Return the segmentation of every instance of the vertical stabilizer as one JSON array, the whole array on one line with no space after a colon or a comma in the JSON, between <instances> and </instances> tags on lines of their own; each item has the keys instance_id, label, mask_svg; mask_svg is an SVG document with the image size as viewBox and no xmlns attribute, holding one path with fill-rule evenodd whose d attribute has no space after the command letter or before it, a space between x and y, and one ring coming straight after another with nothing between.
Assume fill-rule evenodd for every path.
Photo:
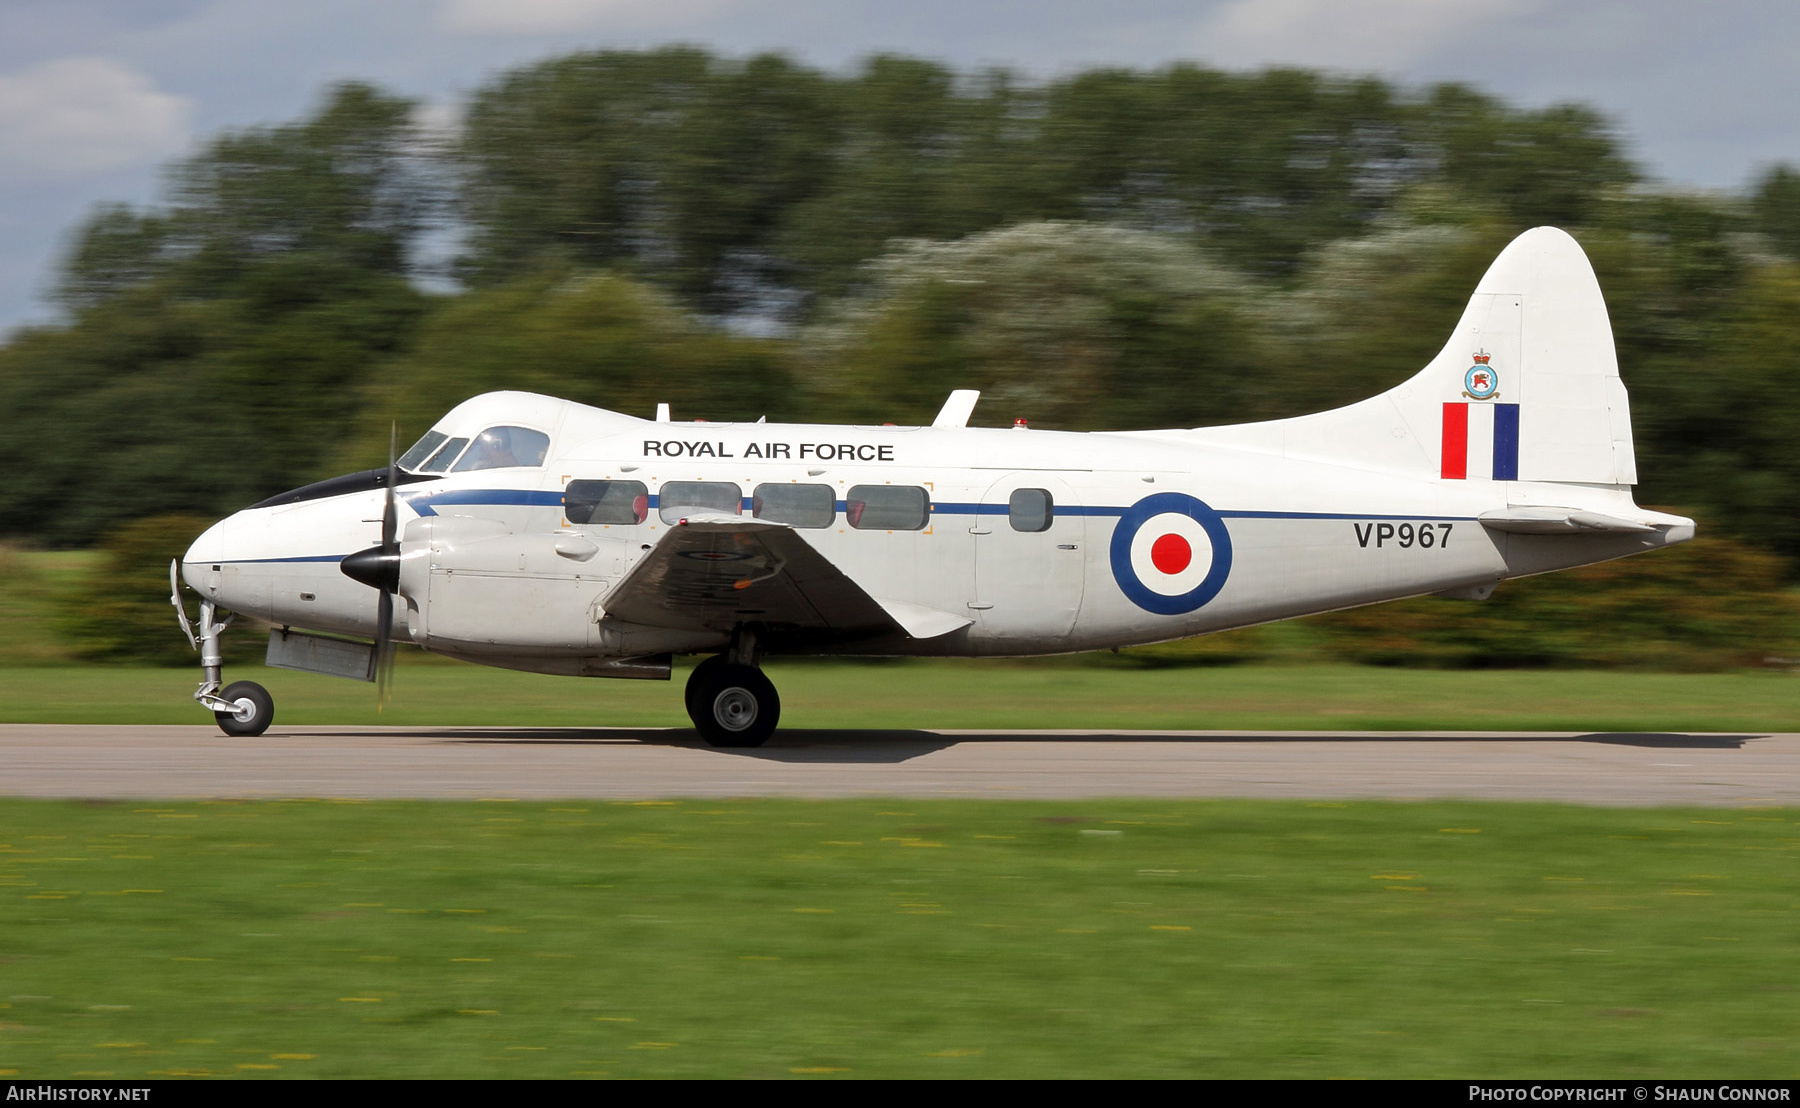
<instances>
[{"instance_id":1,"label":"vertical stabilizer","mask_svg":"<svg viewBox=\"0 0 1800 1108\"><path fill-rule=\"evenodd\" d=\"M1593 270L1580 246L1564 231L1546 227L1524 232L1499 255L1477 286L1447 345L1423 371L1385 394L1337 410L1299 418L1198 432L1210 441L1451 480L1493 480L1630 486L1637 480L1626 391L1620 379L1609 317Z\"/></svg>"}]
</instances>

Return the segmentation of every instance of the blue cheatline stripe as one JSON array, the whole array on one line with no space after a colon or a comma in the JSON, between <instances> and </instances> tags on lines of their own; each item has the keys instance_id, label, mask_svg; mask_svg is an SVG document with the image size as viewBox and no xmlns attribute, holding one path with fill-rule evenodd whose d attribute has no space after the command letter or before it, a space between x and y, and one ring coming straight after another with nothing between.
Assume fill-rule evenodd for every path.
<instances>
[{"instance_id":1,"label":"blue cheatline stripe","mask_svg":"<svg viewBox=\"0 0 1800 1108\"><path fill-rule=\"evenodd\" d=\"M559 491L546 491L491 489L471 489L416 496L400 495L420 516L435 516L437 506L464 505L513 505L562 507L564 495Z\"/></svg>"},{"instance_id":2,"label":"blue cheatline stripe","mask_svg":"<svg viewBox=\"0 0 1800 1108\"><path fill-rule=\"evenodd\" d=\"M220 559L216 560L204 559L191 563L183 563L196 565L207 564L249 564L341 562L345 554L249 559Z\"/></svg>"},{"instance_id":3,"label":"blue cheatline stripe","mask_svg":"<svg viewBox=\"0 0 1800 1108\"><path fill-rule=\"evenodd\" d=\"M1495 407L1494 451L1493 456L1493 480L1518 480L1520 406L1516 404L1500 404Z\"/></svg>"},{"instance_id":4,"label":"blue cheatline stripe","mask_svg":"<svg viewBox=\"0 0 1800 1108\"><path fill-rule=\"evenodd\" d=\"M1422 520L1443 521L1473 521L1478 517L1422 514L1327 513L1221 510L1216 513L1224 518L1264 519L1331 520L1371 520L1418 521Z\"/></svg>"},{"instance_id":5,"label":"blue cheatline stripe","mask_svg":"<svg viewBox=\"0 0 1800 1108\"><path fill-rule=\"evenodd\" d=\"M453 505L512 505L560 507L565 503L561 492L525 490L480 489L401 497L421 516L436 515L435 507ZM1362 520L1421 520L1470 521L1477 517L1415 513L1348 513L1240 510L1220 510L1216 514L1225 519ZM1517 457L1517 405L1499 405L1496 410L1496 479L1516 479ZM930 508L935 515L1008 515L1008 504L968 502L934 502ZM1119 517L1131 509L1117 506L1056 504L1053 510L1058 515L1096 517ZM1500 457L1503 429L1510 427L1510 466L1505 477L1501 474ZM660 495L651 493L647 498L649 509L660 508ZM846 501L836 500L833 507L839 513L846 511ZM743 509L751 509L751 500L744 499ZM298 559L268 559L272 561Z\"/></svg>"}]
</instances>

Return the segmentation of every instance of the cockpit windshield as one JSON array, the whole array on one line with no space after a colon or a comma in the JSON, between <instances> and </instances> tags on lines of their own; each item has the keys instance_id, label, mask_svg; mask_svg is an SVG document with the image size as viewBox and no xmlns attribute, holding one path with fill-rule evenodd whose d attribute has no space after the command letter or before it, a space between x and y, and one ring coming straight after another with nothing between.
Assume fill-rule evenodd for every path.
<instances>
[{"instance_id":1,"label":"cockpit windshield","mask_svg":"<svg viewBox=\"0 0 1800 1108\"><path fill-rule=\"evenodd\" d=\"M400 457L397 462L398 467L410 471L418 471L424 461L430 457L448 438L443 432L429 431Z\"/></svg>"},{"instance_id":2,"label":"cockpit windshield","mask_svg":"<svg viewBox=\"0 0 1800 1108\"><path fill-rule=\"evenodd\" d=\"M429 432L396 461L399 467L413 473L464 472L495 468L541 466L548 452L549 436L542 432L517 426L489 427L474 438L452 437L435 430Z\"/></svg>"}]
</instances>

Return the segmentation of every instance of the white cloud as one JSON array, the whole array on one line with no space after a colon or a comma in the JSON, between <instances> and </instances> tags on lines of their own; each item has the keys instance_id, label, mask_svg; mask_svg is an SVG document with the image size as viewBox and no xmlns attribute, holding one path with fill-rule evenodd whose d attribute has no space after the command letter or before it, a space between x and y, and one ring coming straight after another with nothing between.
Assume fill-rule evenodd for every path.
<instances>
[{"instance_id":1,"label":"white cloud","mask_svg":"<svg viewBox=\"0 0 1800 1108\"><path fill-rule=\"evenodd\" d=\"M1542 5L1543 0L1230 0L1204 18L1190 39L1196 51L1216 62L1231 66L1285 64L1359 70L1390 70L1404 67L1482 26L1526 13ZM1478 77L1482 60L1478 53L1469 58L1471 74Z\"/></svg>"},{"instance_id":2,"label":"white cloud","mask_svg":"<svg viewBox=\"0 0 1800 1108\"><path fill-rule=\"evenodd\" d=\"M17 177L65 177L124 167L180 153L187 141L192 104L188 98L160 91L144 76L116 62L98 57L73 57L46 62L0 77L0 168Z\"/></svg>"},{"instance_id":3,"label":"white cloud","mask_svg":"<svg viewBox=\"0 0 1800 1108\"><path fill-rule=\"evenodd\" d=\"M600 30L658 31L678 33L703 16L709 16L736 5L736 0L661 0L653 4L643 0L443 0L439 20L449 32L468 35L526 36Z\"/></svg>"}]
</instances>

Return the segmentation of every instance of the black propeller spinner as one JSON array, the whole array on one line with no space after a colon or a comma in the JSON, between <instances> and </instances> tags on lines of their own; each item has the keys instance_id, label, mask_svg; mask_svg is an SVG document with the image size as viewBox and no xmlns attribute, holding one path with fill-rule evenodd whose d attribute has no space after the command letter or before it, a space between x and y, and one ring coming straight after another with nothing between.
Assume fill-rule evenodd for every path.
<instances>
[{"instance_id":1,"label":"black propeller spinner","mask_svg":"<svg viewBox=\"0 0 1800 1108\"><path fill-rule=\"evenodd\" d=\"M386 482L380 545L347 555L339 564L344 575L379 591L375 639L378 692L378 710L386 704L390 696L394 649L392 634L395 595L399 585L400 551L397 539L397 512L395 491L398 475L395 451L397 429L391 428L389 460Z\"/></svg>"}]
</instances>

